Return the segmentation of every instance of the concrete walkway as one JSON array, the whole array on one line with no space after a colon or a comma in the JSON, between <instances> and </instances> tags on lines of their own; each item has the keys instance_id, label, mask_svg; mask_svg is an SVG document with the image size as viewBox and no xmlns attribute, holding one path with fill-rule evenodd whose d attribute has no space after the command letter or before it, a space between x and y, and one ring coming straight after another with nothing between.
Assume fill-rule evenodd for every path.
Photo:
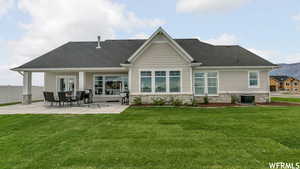
<instances>
[{"instance_id":1,"label":"concrete walkway","mask_svg":"<svg viewBox=\"0 0 300 169\"><path fill-rule=\"evenodd\" d=\"M50 107L52 106L47 105L42 102L37 102L39 103L35 103L28 105L24 105L20 104L8 106L0 107L0 115L15 114L118 114L125 110L128 106L129 105L122 105L119 103L93 103L89 105L83 105L79 106L75 105L71 107L68 105L63 106L65 107L54 106Z\"/></svg>"}]
</instances>

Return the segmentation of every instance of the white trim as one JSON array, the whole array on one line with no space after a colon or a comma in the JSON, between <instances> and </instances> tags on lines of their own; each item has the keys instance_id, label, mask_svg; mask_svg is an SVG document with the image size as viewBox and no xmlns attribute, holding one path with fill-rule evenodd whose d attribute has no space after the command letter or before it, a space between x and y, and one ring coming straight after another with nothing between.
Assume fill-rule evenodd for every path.
<instances>
[{"instance_id":1,"label":"white trim","mask_svg":"<svg viewBox=\"0 0 300 169\"><path fill-rule=\"evenodd\" d=\"M157 95L166 94L183 94L183 69L181 68L157 68L153 69L140 69L138 70L139 74L138 76L139 80L139 86L138 84L139 92L140 94L142 94L140 93L148 95L151 94L159 94ZM166 92L161 93L155 92L155 71L165 71L166 73ZM170 81L169 76L170 78L169 73L170 71L179 71L180 73L180 92L170 92L169 79ZM141 92L141 72L143 71L147 71L151 72L151 92Z\"/></svg>"},{"instance_id":2,"label":"white trim","mask_svg":"<svg viewBox=\"0 0 300 169\"><path fill-rule=\"evenodd\" d=\"M195 60L179 45L178 44L169 34L162 29L164 28L159 27L151 36L142 46L138 49L129 57L128 61L131 62L142 53L145 49L145 48L149 47L150 44L157 35L161 33L164 34L171 43L172 44L176 47L174 48L179 50L179 54L184 57L187 61L191 62Z\"/></svg>"},{"instance_id":3,"label":"white trim","mask_svg":"<svg viewBox=\"0 0 300 169\"><path fill-rule=\"evenodd\" d=\"M260 88L260 71L248 71L248 88ZM250 83L250 73L257 73L257 85L255 86L251 86Z\"/></svg>"},{"instance_id":4,"label":"white trim","mask_svg":"<svg viewBox=\"0 0 300 169\"><path fill-rule=\"evenodd\" d=\"M105 92L105 81L107 76L113 76L122 77L120 78L125 77L127 77L128 79L128 84L129 82L129 81L128 74L93 74L93 80L92 78L93 84L93 93L94 97L117 97L121 95L106 95ZM102 90L102 95L96 95L95 92L95 77L97 76L102 76L103 85ZM123 79L122 80L122 90L124 87ZM128 87L129 89L129 86Z\"/></svg>"},{"instance_id":5,"label":"white trim","mask_svg":"<svg viewBox=\"0 0 300 169\"><path fill-rule=\"evenodd\" d=\"M17 71L33 71L37 72L50 71L72 71L76 72L81 71L125 71L129 69L122 67L112 67L102 68L92 67L90 68L28 68L12 69L10 70Z\"/></svg>"}]
</instances>

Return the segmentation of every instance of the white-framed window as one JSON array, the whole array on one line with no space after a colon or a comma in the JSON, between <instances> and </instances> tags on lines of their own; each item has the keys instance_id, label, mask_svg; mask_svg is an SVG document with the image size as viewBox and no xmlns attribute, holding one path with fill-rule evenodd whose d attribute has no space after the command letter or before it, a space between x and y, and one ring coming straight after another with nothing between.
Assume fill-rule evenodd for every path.
<instances>
[{"instance_id":1,"label":"white-framed window","mask_svg":"<svg viewBox=\"0 0 300 169\"><path fill-rule=\"evenodd\" d=\"M123 91L128 90L128 77L123 75L94 75L93 86L94 90L94 94L97 96L105 95L106 96L118 96Z\"/></svg>"},{"instance_id":2,"label":"white-framed window","mask_svg":"<svg viewBox=\"0 0 300 169\"><path fill-rule=\"evenodd\" d=\"M169 74L169 89L170 93L177 93L181 92L181 72L179 71L170 71Z\"/></svg>"},{"instance_id":3,"label":"white-framed window","mask_svg":"<svg viewBox=\"0 0 300 169\"><path fill-rule=\"evenodd\" d=\"M155 92L158 93L163 93L167 92L167 87L166 82L167 82L166 78L167 80L166 75L166 71L155 71Z\"/></svg>"},{"instance_id":4,"label":"white-framed window","mask_svg":"<svg viewBox=\"0 0 300 169\"><path fill-rule=\"evenodd\" d=\"M76 76L58 76L57 75L56 80L57 88L56 86L57 92L67 92L72 91L74 94L76 90Z\"/></svg>"},{"instance_id":5,"label":"white-framed window","mask_svg":"<svg viewBox=\"0 0 300 169\"><path fill-rule=\"evenodd\" d=\"M182 91L181 87L181 71L179 70L163 70L158 69L156 70L141 70L140 73L140 92L143 93L179 93Z\"/></svg>"},{"instance_id":6,"label":"white-framed window","mask_svg":"<svg viewBox=\"0 0 300 169\"><path fill-rule=\"evenodd\" d=\"M194 91L196 96L202 96L206 95L211 96L218 95L218 72L195 72L194 75Z\"/></svg>"},{"instance_id":7,"label":"white-framed window","mask_svg":"<svg viewBox=\"0 0 300 169\"><path fill-rule=\"evenodd\" d=\"M152 91L152 72L150 71L141 71L140 74L140 83L141 87L140 89L142 93L151 93Z\"/></svg>"},{"instance_id":8,"label":"white-framed window","mask_svg":"<svg viewBox=\"0 0 300 169\"><path fill-rule=\"evenodd\" d=\"M257 71L249 71L248 74L248 84L249 88L258 88L259 86L259 72Z\"/></svg>"}]
</instances>

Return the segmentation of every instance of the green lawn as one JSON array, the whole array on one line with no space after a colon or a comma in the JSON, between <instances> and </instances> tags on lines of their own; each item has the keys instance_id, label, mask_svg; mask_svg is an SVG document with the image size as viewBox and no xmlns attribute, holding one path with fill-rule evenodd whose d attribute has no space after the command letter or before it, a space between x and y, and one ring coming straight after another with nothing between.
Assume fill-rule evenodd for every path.
<instances>
[{"instance_id":1,"label":"green lawn","mask_svg":"<svg viewBox=\"0 0 300 169\"><path fill-rule=\"evenodd\" d=\"M300 102L300 98L288 98L276 97L272 97L271 100L273 102L296 102L294 103L299 102Z\"/></svg>"},{"instance_id":2,"label":"green lawn","mask_svg":"<svg viewBox=\"0 0 300 169\"><path fill-rule=\"evenodd\" d=\"M198 168L217 169L251 169L268 168L268 162L300 162L300 107L268 107L222 108L139 108L128 108L123 114L114 115L0 115L0 169L94 169L98 168L105 169L194 169Z\"/></svg>"}]
</instances>

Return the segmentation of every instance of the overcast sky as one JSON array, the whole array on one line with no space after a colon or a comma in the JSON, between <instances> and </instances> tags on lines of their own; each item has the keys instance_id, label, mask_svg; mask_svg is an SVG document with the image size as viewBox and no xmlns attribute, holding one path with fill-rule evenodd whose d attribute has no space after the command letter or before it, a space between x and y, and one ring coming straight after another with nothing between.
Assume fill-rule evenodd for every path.
<instances>
[{"instance_id":1,"label":"overcast sky","mask_svg":"<svg viewBox=\"0 0 300 169\"><path fill-rule=\"evenodd\" d=\"M166 31L174 38L198 38L203 41L218 45L231 45L238 44L275 63L289 63L300 62L300 0L294 0L180 0L153 0L149 1L143 0L0 0L0 85L18 85L22 84L21 76L17 73L9 70L69 41L85 41L96 40L97 35L101 35L104 39L145 38L152 34L159 26L163 26ZM32 84L43 85L43 79L41 74L35 74Z\"/></svg>"}]
</instances>

